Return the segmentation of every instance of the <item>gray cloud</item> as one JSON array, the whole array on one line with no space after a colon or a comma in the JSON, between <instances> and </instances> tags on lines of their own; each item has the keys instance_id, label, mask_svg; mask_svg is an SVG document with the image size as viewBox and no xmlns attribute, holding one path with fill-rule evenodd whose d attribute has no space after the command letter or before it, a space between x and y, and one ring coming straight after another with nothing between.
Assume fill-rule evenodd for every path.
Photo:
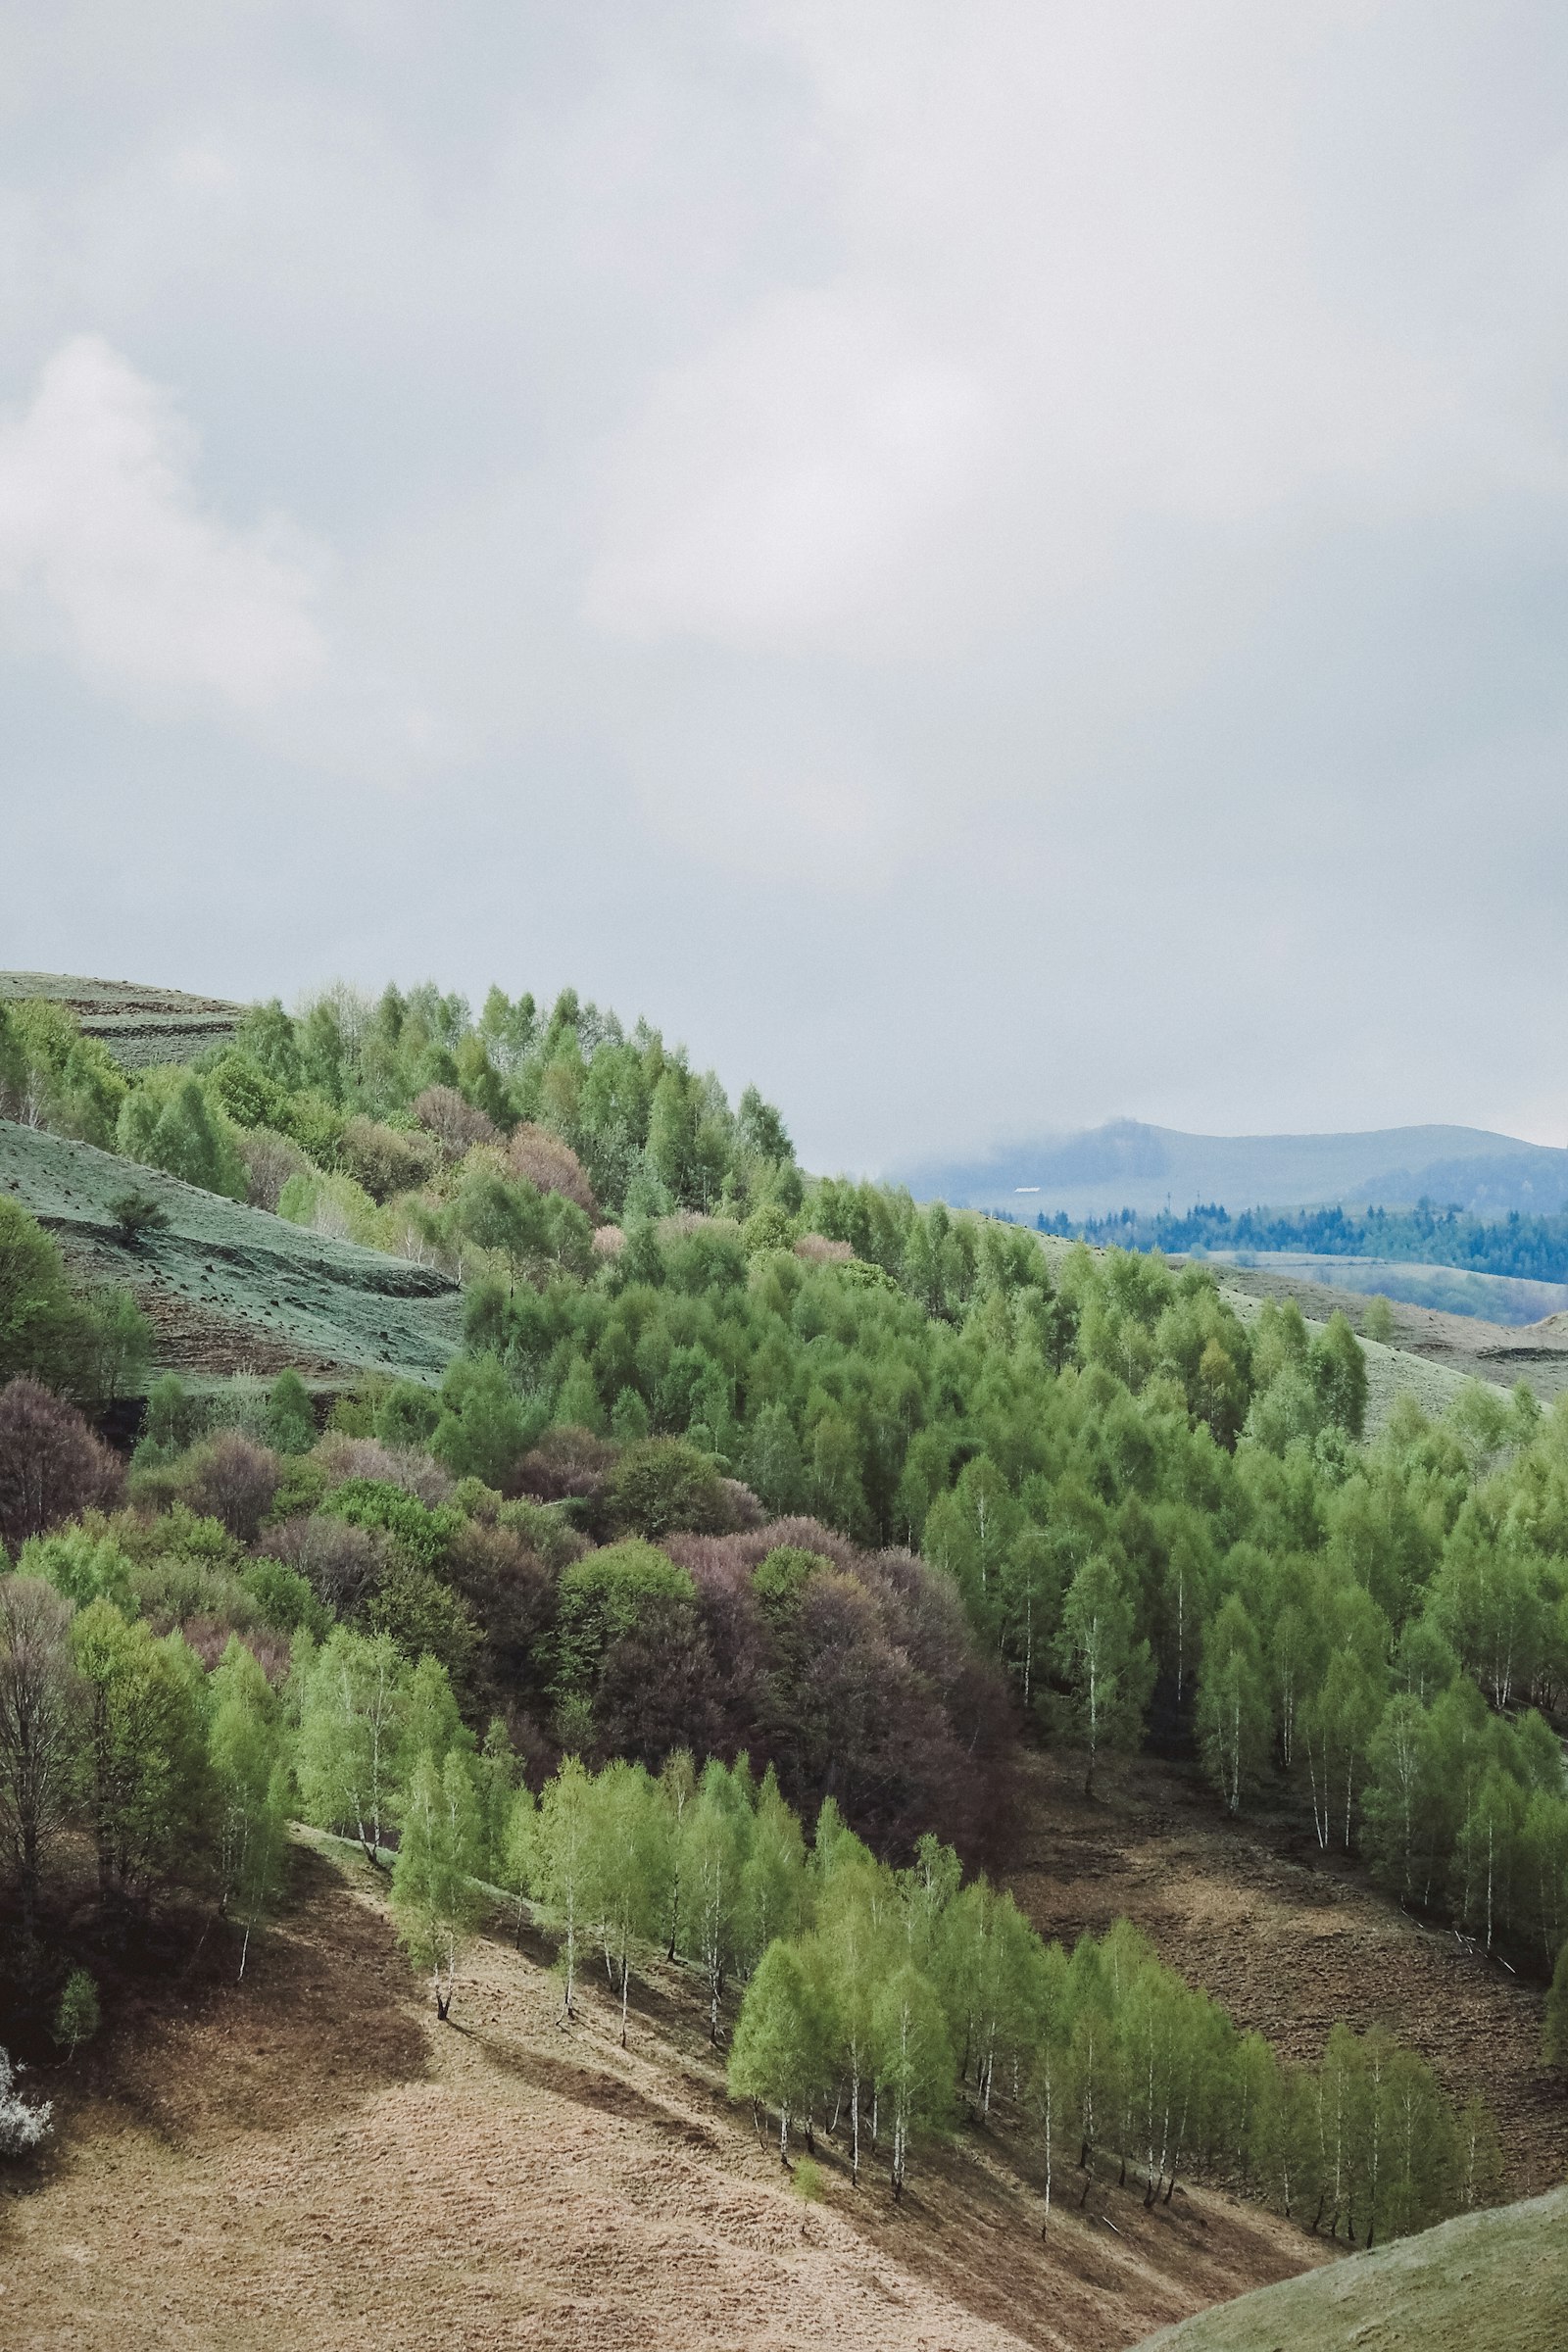
<instances>
[{"instance_id":1,"label":"gray cloud","mask_svg":"<svg viewBox=\"0 0 1568 2352\"><path fill-rule=\"evenodd\" d=\"M65 5L0 12L0 710L5 721L6 960L284 993L336 971L580 988L662 1018L730 1076L772 1086L818 1163L858 1165L1116 1113L1226 1129L1467 1118L1568 1141L1560 1072L1568 375L1568 30L1544 5L1024 5L906 0L687 0L671 9L385 5Z\"/></svg>"}]
</instances>

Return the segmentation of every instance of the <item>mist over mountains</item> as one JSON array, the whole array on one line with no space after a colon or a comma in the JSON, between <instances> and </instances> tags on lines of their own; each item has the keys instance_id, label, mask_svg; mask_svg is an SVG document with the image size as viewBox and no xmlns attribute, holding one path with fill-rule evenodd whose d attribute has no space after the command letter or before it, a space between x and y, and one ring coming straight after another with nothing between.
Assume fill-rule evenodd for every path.
<instances>
[{"instance_id":1,"label":"mist over mountains","mask_svg":"<svg viewBox=\"0 0 1568 2352\"><path fill-rule=\"evenodd\" d=\"M896 1171L917 1197L1024 1216L1059 1210L1074 1218L1095 1217L1126 1207L1151 1214L1213 1201L1235 1209L1258 1204L1284 1208L1325 1205L1407 1206L1423 1200L1488 1216L1554 1213L1568 1206L1568 1152L1491 1132L1452 1125L1422 1125L1355 1133L1233 1137L1196 1135L1130 1120L1116 1120L1089 1132L1040 1138L1001 1148L983 1160L930 1161Z\"/></svg>"}]
</instances>

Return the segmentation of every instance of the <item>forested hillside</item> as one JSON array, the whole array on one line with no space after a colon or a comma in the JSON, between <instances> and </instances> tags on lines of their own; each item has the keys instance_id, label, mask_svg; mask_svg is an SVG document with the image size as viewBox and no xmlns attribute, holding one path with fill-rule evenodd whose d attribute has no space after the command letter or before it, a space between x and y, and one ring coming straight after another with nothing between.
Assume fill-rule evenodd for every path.
<instances>
[{"instance_id":1,"label":"forested hillside","mask_svg":"<svg viewBox=\"0 0 1568 2352\"><path fill-rule=\"evenodd\" d=\"M1382 1259L1440 1265L1550 1284L1568 1282L1568 1214L1481 1216L1425 1201L1415 1207L1348 1209L1338 1206L1286 1210L1255 1207L1234 1213L1216 1204L1198 1206L1183 1214L1142 1214L1131 1209L1075 1223L1060 1212L1037 1214L1037 1229L1080 1238L1096 1245L1178 1254L1242 1250Z\"/></svg>"},{"instance_id":2,"label":"forested hillside","mask_svg":"<svg viewBox=\"0 0 1568 2352\"><path fill-rule=\"evenodd\" d=\"M53 1239L0 1194L0 1813L15 1903L0 1993L29 2054L89 2030L130 1920L206 1902L225 1921L236 1970L282 1896L291 1817L359 1841L443 2013L461 1994L464 1945L505 1896L559 1940L565 2013L590 1964L619 1987L662 1950L699 1980L735 2094L771 2112L781 2144L873 2145L897 2194L922 2141L1002 2101L1029 2140L1043 2196L1110 2169L1162 2201L1194 2171L1362 2243L1495 2193L1494 2129L1386 2034L1335 2032L1303 2067L1245 2034L1127 1925L1069 1953L1042 1941L992 1880L1007 1866L1011 1766L1020 1740L1067 1750L1091 1794L1107 1754L1160 1736L1195 1747L1220 1812L1294 1803L1321 1852L1350 1858L1400 1901L1568 1991L1568 1798L1558 1726L1568 1686L1568 1410L1472 1385L1437 1422L1405 1400L1368 1443L1364 1353L1343 1315L1314 1333L1289 1303L1242 1321L1207 1269L1130 1252L1048 1251L1030 1232L799 1169L780 1116L750 1089L737 1105L660 1038L564 996L548 1013L493 991L479 1019L432 990L260 1008L208 1059L127 1075L54 1005L14 1006L0 1027L7 1108L121 1155L123 1226L153 1236L168 1210L138 1166L260 1208L307 1241L367 1243L462 1285L463 1347L442 1376L337 1382L329 1414L294 1370L201 1387L156 1380L128 1464L94 1430L106 1399L134 1390L150 1345L133 1299L74 1288Z\"/></svg>"}]
</instances>

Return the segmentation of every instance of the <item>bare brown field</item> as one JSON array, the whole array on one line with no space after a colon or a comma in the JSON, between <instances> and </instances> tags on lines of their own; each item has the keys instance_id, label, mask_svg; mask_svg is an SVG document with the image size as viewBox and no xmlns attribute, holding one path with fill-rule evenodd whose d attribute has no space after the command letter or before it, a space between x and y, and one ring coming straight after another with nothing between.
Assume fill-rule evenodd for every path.
<instances>
[{"instance_id":1,"label":"bare brown field","mask_svg":"<svg viewBox=\"0 0 1568 2352\"><path fill-rule=\"evenodd\" d=\"M1410 1917L1373 1886L1358 1865L1318 1855L1309 1833L1281 1811L1228 1821L1195 1770L1148 1757L1114 1759L1099 1771L1095 1799L1083 1797L1081 1758L1034 1751L1021 1760L1013 1866L1004 1875L1039 1930L1068 1942L1127 1915L1151 1936L1164 1960L1221 2001L1242 2028L1256 2029L1295 2059L1316 2059L1336 2019L1361 2030L1380 2020L1429 2060L1452 2097L1482 2093L1496 2119L1515 2198L1543 2191L1568 2178L1568 2096L1539 2065L1544 1987L1462 1945L1452 1932Z\"/></svg>"},{"instance_id":2,"label":"bare brown field","mask_svg":"<svg viewBox=\"0 0 1568 2352\"><path fill-rule=\"evenodd\" d=\"M1009 2136L971 2127L917 2166L902 2209L879 2178L852 2190L840 2152L823 2145L824 2198L803 2204L745 2111L729 2107L686 1980L669 1970L642 1996L623 2054L612 2003L591 1989L580 2022L566 2028L542 1942L520 1955L502 1935L480 1941L447 2028L420 2003L364 1866L314 1846L302 1853L297 1908L256 1950L245 1984L208 1990L146 2020L94 2067L53 2070L63 2113L56 2153L0 2205L0 2343L33 2352L134 2352L213 2346L306 2352L533 2346L573 2352L706 2352L706 2348L852 2345L874 2352L1010 2352L1022 2345L1100 2352L1250 2286L1294 2275L1327 2253L1275 2218L1205 2192L1146 2214L1140 2194L1097 2183L1086 2211L1058 2212L1043 2244L1040 2199Z\"/></svg>"}]
</instances>

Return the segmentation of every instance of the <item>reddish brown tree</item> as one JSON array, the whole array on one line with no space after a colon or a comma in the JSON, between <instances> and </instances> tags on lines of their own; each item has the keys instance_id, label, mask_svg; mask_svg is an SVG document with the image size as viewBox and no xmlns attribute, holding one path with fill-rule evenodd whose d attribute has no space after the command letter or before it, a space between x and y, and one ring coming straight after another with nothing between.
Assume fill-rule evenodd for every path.
<instances>
[{"instance_id":1,"label":"reddish brown tree","mask_svg":"<svg viewBox=\"0 0 1568 2352\"><path fill-rule=\"evenodd\" d=\"M559 1193L571 1200L597 1224L600 1212L589 1179L574 1151L539 1125L524 1121L514 1133L508 1145L508 1161L514 1173L531 1183L540 1193Z\"/></svg>"},{"instance_id":2,"label":"reddish brown tree","mask_svg":"<svg viewBox=\"0 0 1568 2352\"><path fill-rule=\"evenodd\" d=\"M70 1605L52 1586L38 1578L0 1577L0 1839L18 1876L24 1935L30 1935L45 1843L67 1811L78 1691L69 1644Z\"/></svg>"},{"instance_id":3,"label":"reddish brown tree","mask_svg":"<svg viewBox=\"0 0 1568 2352\"><path fill-rule=\"evenodd\" d=\"M425 1089L412 1103L413 1114L422 1127L436 1139L449 1158L458 1159L476 1144L500 1145L501 1135L487 1113L466 1102L455 1089L437 1086Z\"/></svg>"},{"instance_id":4,"label":"reddish brown tree","mask_svg":"<svg viewBox=\"0 0 1568 2352\"><path fill-rule=\"evenodd\" d=\"M247 1544L254 1541L278 1490L282 1467L276 1454L235 1430L221 1430L193 1449L182 1469L181 1483L187 1502L200 1514L218 1519L232 1536Z\"/></svg>"},{"instance_id":5,"label":"reddish brown tree","mask_svg":"<svg viewBox=\"0 0 1568 2352\"><path fill-rule=\"evenodd\" d=\"M0 1391L0 1540L14 1551L26 1540L91 1507L111 1508L121 1499L124 1468L112 1450L95 1435L79 1411L28 1378L17 1378Z\"/></svg>"}]
</instances>

